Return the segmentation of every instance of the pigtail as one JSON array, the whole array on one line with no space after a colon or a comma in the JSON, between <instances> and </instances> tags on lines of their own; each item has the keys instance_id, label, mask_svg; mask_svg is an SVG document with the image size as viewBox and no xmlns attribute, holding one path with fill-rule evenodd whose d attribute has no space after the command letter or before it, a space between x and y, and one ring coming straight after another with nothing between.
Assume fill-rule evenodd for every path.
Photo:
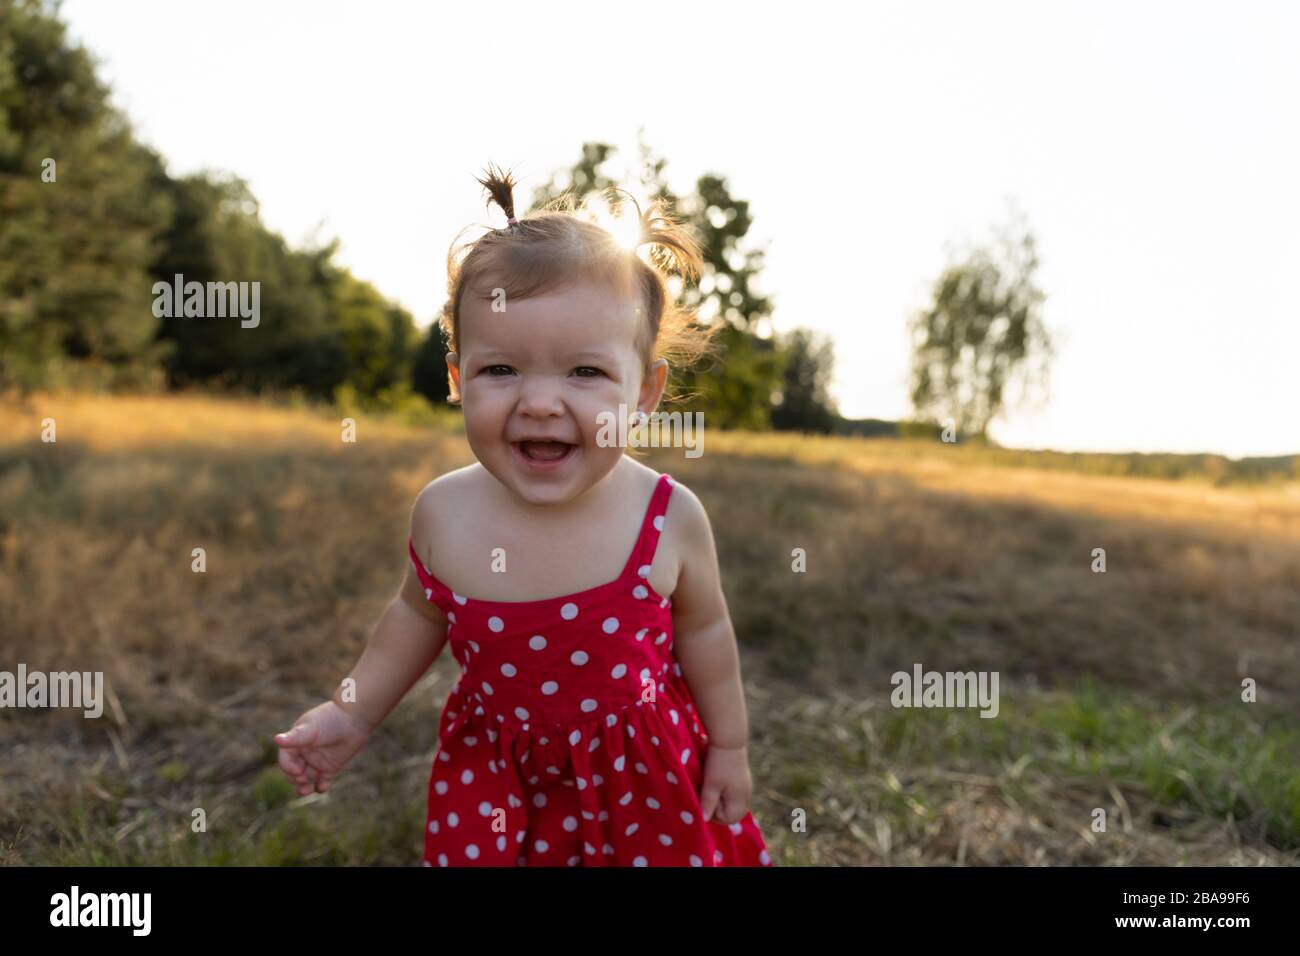
<instances>
[{"instance_id":1,"label":"pigtail","mask_svg":"<svg viewBox=\"0 0 1300 956\"><path fill-rule=\"evenodd\" d=\"M502 170L494 164L489 164L485 171L486 178L476 180L485 187L488 194L487 206L496 201L506 214L509 228L518 224L515 214L513 191L517 183L510 172Z\"/></svg>"},{"instance_id":2,"label":"pigtail","mask_svg":"<svg viewBox=\"0 0 1300 956\"><path fill-rule=\"evenodd\" d=\"M616 187L608 187L607 194L611 207L621 206L623 201L617 198L617 193L624 193L635 208L639 227L636 249L649 244L648 258L657 269L666 274L676 273L689 282L697 280L702 273L703 262L700 244L682 221L669 215L664 200L655 199L644 211L631 193Z\"/></svg>"}]
</instances>

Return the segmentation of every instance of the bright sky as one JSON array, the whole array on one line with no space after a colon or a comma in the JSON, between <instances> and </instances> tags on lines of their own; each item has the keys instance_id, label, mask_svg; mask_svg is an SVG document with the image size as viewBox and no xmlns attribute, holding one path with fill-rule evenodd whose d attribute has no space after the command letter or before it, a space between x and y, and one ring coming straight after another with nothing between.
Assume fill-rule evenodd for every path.
<instances>
[{"instance_id":1,"label":"bright sky","mask_svg":"<svg viewBox=\"0 0 1300 956\"><path fill-rule=\"evenodd\" d=\"M846 416L896 418L908 415L906 316L921 305L952 240L983 237L1013 197L1039 238L1046 321L1060 341L1048 407L1037 414L1013 409L992 435L1008 445L1072 450L1213 451L1235 456L1300 453L1300 313L1296 291L1300 268L1300 6L1286 3L681 3L462 3L67 0L62 11L75 37L91 49L141 137L164 153L176 175L207 167L234 171L250 182L269 226L297 244L317 228L342 240L341 261L428 323L443 300L445 251L459 228L474 223L499 225L473 178L489 160L516 169L522 206L553 171L573 164L584 141L609 141L634 160L637 129L666 158L670 185L686 192L700 173L720 172L754 213L753 239L769 247L764 289L775 297L777 330L809 326L833 335L837 354L836 396Z\"/></svg>"}]
</instances>

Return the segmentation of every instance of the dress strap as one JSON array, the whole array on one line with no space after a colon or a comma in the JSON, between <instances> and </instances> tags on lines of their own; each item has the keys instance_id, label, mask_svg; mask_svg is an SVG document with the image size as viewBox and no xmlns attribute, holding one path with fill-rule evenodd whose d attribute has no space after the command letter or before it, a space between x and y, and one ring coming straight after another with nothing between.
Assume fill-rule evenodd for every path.
<instances>
[{"instance_id":1,"label":"dress strap","mask_svg":"<svg viewBox=\"0 0 1300 956\"><path fill-rule=\"evenodd\" d=\"M671 476L665 473L660 475L646 510L638 538L626 565L622 573L623 577L635 577L644 579L648 576L660 538L669 499L675 483Z\"/></svg>"},{"instance_id":2,"label":"dress strap","mask_svg":"<svg viewBox=\"0 0 1300 956\"><path fill-rule=\"evenodd\" d=\"M413 539L408 538L408 557L424 589L427 598L445 612L453 606L452 602L455 596L451 590L435 577L423 563L413 544Z\"/></svg>"}]
</instances>

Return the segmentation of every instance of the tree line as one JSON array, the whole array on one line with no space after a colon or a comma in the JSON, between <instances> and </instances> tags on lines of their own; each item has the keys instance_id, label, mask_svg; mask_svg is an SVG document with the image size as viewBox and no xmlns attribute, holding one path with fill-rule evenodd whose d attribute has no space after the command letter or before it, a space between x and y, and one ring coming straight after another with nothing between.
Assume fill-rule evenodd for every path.
<instances>
[{"instance_id":1,"label":"tree line","mask_svg":"<svg viewBox=\"0 0 1300 956\"><path fill-rule=\"evenodd\" d=\"M136 139L128 119L112 105L89 52L72 42L52 0L0 0L0 388L34 389L98 383L179 388L201 383L252 392L294 392L325 401L347 396L381 405L419 394L437 406L447 399L444 337L435 321L421 332L411 314L336 261L338 240L292 246L262 223L257 199L239 176L215 171L172 176L163 157ZM640 143L640 189L649 198L665 198L700 238L706 259L703 276L682 284L680 296L705 322L718 323L719 359L679 374L683 410L706 410L715 427L867 432L839 415L829 391L834 358L829 338L804 327L778 334L772 327L773 302L757 288L766 250L750 241L750 202L733 195L724 176L699 176L689 193L674 195L665 178L666 160ZM914 318L913 405L932 420L955 419L962 434L981 434L1003 403L1003 388L1019 367L1044 352L1030 236L1027 254L1008 271L981 250L949 268L936 284L934 305ZM178 307L158 310L153 289L178 277L199 284L255 279L265 289L255 335L235 321L196 320ZM575 163L538 188L531 207L539 208L566 191L582 198L620 184L607 171L614 147L586 142Z\"/></svg>"}]
</instances>

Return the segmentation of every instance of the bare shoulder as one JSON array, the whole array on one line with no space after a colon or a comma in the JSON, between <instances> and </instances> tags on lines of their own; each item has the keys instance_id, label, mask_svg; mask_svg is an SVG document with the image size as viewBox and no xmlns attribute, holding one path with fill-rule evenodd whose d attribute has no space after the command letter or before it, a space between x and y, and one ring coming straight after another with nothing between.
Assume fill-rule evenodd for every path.
<instances>
[{"instance_id":1,"label":"bare shoulder","mask_svg":"<svg viewBox=\"0 0 1300 956\"><path fill-rule=\"evenodd\" d=\"M481 464L477 462L444 474L425 485L417 495L413 506L411 520L411 537L418 553L427 559L435 530L451 513L463 513L468 503L479 494L485 472Z\"/></svg>"},{"instance_id":2,"label":"bare shoulder","mask_svg":"<svg viewBox=\"0 0 1300 956\"><path fill-rule=\"evenodd\" d=\"M712 541L712 532L706 509L696 493L688 486L677 479L672 478L673 486L665 516L663 531L666 539L672 542L673 548L684 558L689 557L692 551L702 548L711 549Z\"/></svg>"},{"instance_id":3,"label":"bare shoulder","mask_svg":"<svg viewBox=\"0 0 1300 956\"><path fill-rule=\"evenodd\" d=\"M708 523L708 513L699 497L689 487L676 479L672 479L672 494L668 498L668 510L664 516L664 528L671 524L675 531L683 533L687 536L712 535Z\"/></svg>"}]
</instances>

